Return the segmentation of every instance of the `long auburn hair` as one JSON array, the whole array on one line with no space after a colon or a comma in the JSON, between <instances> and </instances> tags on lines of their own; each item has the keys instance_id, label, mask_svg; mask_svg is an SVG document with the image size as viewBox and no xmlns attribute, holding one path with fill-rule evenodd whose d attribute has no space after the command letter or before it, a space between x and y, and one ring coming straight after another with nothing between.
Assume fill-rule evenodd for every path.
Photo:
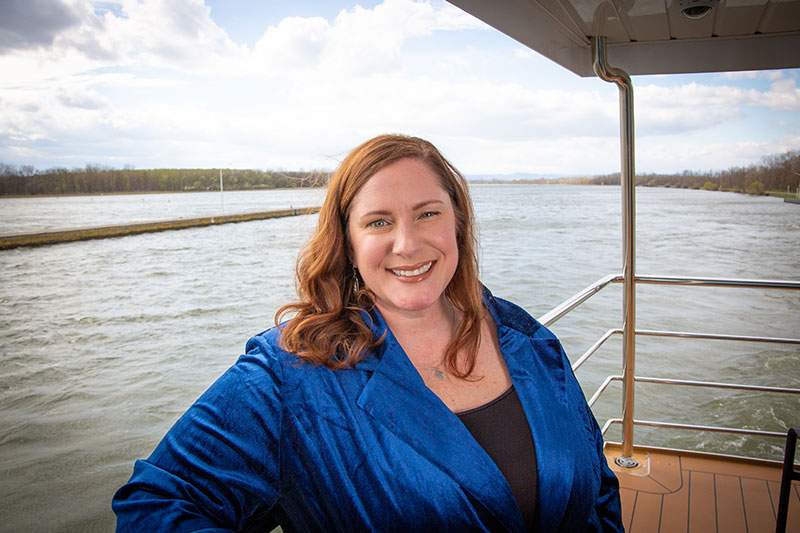
<instances>
[{"instance_id":1,"label":"long auburn hair","mask_svg":"<svg viewBox=\"0 0 800 533\"><path fill-rule=\"evenodd\" d=\"M460 378L467 378L474 369L484 311L478 271L473 209L465 179L442 155L434 145L424 139L402 135L380 135L361 144L348 154L331 176L315 231L297 259L296 278L299 301L282 306L276 313L275 320L278 325L286 314L295 313L283 326L280 339L281 347L305 360L334 369L349 368L359 362L369 349L379 346L384 337L375 338L360 312L372 310L374 303L373 295L358 277L348 257L349 243L347 231L349 210L354 198L366 182L381 169L400 159L411 158L425 162L439 177L442 188L448 193L454 207L459 255L456 271L443 294L461 314L461 321L445 352L444 361L449 371ZM459 352L464 354L463 363L458 362Z\"/></svg>"}]
</instances>

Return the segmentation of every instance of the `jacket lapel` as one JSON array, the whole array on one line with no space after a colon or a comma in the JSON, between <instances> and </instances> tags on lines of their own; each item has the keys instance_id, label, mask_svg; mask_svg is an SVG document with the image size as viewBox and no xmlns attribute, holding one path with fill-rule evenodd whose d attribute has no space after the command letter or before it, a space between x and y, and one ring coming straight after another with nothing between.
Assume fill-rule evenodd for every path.
<instances>
[{"instance_id":1,"label":"jacket lapel","mask_svg":"<svg viewBox=\"0 0 800 533\"><path fill-rule=\"evenodd\" d=\"M501 314L492 295L486 290L485 297L486 304L496 323L499 343L510 375L527 418L535 446L537 469L537 492L536 531L557 531L567 509L571 492L575 467L571 444L581 437L576 431L576 423L571 413L566 412L566 377L559 352L554 358L552 351L557 349L555 338L537 338L535 331L543 326L526 315L520 321Z\"/></svg>"},{"instance_id":2,"label":"jacket lapel","mask_svg":"<svg viewBox=\"0 0 800 533\"><path fill-rule=\"evenodd\" d=\"M374 320L373 328L379 337L385 330L386 338L373 355L355 367L374 371L356 402L360 407L425 458L452 478L477 500L509 531L522 531L524 527L521 515L505 478L492 460L461 422L433 392L429 390L400 345L385 324L376 310L370 320Z\"/></svg>"},{"instance_id":3,"label":"jacket lapel","mask_svg":"<svg viewBox=\"0 0 800 533\"><path fill-rule=\"evenodd\" d=\"M569 448L573 439L574 425L569 414L564 412L563 378L563 368L549 368L541 362L553 359L535 357L536 350L548 348L540 345L543 341L532 340L521 333L499 324L498 335L510 374L530 427L535 446L537 469L537 531L553 531L558 529L570 498L574 469L574 457ZM534 344L534 355L531 354L530 343Z\"/></svg>"}]
</instances>

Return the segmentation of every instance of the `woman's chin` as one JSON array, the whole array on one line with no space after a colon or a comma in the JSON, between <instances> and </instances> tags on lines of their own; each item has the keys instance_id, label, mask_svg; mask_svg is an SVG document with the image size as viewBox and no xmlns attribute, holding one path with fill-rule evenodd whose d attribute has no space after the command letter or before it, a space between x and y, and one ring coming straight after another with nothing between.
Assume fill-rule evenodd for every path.
<instances>
[{"instance_id":1,"label":"woman's chin","mask_svg":"<svg viewBox=\"0 0 800 533\"><path fill-rule=\"evenodd\" d=\"M429 297L410 298L400 300L378 301L378 307L383 311L391 311L403 313L422 313L426 311L434 309L439 302L439 298L433 299Z\"/></svg>"}]
</instances>

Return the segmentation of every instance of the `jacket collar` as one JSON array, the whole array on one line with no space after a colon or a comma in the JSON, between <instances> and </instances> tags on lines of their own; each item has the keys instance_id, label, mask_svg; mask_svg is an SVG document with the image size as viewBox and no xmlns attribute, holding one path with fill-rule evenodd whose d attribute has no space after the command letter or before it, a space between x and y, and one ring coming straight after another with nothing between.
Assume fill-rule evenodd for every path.
<instances>
[{"instance_id":1,"label":"jacket collar","mask_svg":"<svg viewBox=\"0 0 800 533\"><path fill-rule=\"evenodd\" d=\"M521 514L506 479L492 460L454 413L428 388L385 322L379 311L375 309L369 314L368 323L377 337L385 334L385 341L370 355L354 368L373 372L357 400L358 406L408 444L421 455L450 476L478 501L509 531L523 531L524 527ZM486 289L483 300L497 325L499 345L513 383L524 409L534 439L537 461L537 525L542 532L556 529L564 514L569 498L574 467L571 455L563 450L573 430L565 419L562 409L553 408L553 401L564 402L565 375L562 365L554 365L551 357L537 357L538 351L554 349L555 337L538 339L537 330L543 327L518 307L493 297Z\"/></svg>"}]
</instances>

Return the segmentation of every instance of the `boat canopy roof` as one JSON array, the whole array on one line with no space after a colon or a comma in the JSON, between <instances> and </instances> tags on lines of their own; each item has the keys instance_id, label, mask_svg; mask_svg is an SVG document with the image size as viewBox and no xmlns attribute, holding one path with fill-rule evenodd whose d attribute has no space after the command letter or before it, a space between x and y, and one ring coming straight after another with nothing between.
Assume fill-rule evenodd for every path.
<instances>
[{"instance_id":1,"label":"boat canopy roof","mask_svg":"<svg viewBox=\"0 0 800 533\"><path fill-rule=\"evenodd\" d=\"M593 76L590 38L603 35L607 38L609 62L633 75L759 70L800 67L800 0L456 0L448 0L453 4L580 76Z\"/></svg>"}]
</instances>

